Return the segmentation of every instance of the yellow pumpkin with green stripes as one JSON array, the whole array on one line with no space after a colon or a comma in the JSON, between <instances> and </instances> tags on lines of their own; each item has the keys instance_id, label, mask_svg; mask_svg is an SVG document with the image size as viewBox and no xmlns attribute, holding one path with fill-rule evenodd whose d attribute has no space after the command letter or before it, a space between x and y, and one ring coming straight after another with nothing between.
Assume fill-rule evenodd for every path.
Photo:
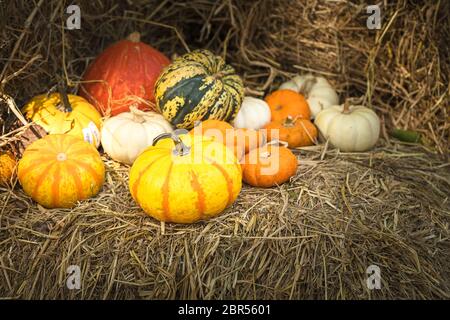
<instances>
[{"instance_id":1,"label":"yellow pumpkin with green stripes","mask_svg":"<svg viewBox=\"0 0 450 320\"><path fill-rule=\"evenodd\" d=\"M209 137L187 134L178 136L172 133L166 133L157 138L155 144L144 151L135 161L130 171L129 187L133 198L142 208L146 213L158 220L163 221L181 223L191 223L216 216L235 201L242 187L242 175L241 166L231 150L221 143L215 141Z\"/></svg>"},{"instance_id":2,"label":"yellow pumpkin with green stripes","mask_svg":"<svg viewBox=\"0 0 450 320\"><path fill-rule=\"evenodd\" d=\"M177 128L192 129L196 121L203 121L209 119L223 120L228 122L234 119L242 103L244 92L244 88L242 80L236 73L233 67L225 62L223 58L205 50L197 50L179 57L163 70L155 85L155 96L157 108L170 123Z\"/></svg>"},{"instance_id":3,"label":"yellow pumpkin with green stripes","mask_svg":"<svg viewBox=\"0 0 450 320\"><path fill-rule=\"evenodd\" d=\"M66 208L73 207L79 201L96 195L102 187L105 176L105 167L97 150L86 141L68 134L51 134L34 142L27 147L18 165L18 178L26 194L43 206L49 208Z\"/></svg>"}]
</instances>

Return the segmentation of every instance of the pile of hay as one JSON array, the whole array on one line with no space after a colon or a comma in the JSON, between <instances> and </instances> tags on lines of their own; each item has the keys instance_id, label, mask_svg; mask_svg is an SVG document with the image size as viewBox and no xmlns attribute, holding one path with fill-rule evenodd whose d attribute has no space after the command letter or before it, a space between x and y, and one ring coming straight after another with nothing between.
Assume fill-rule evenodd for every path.
<instances>
[{"instance_id":1,"label":"pile of hay","mask_svg":"<svg viewBox=\"0 0 450 320\"><path fill-rule=\"evenodd\" d=\"M131 198L127 186L129 168L103 157L107 167L106 185L98 196L69 210L46 210L29 199L19 186L0 189L0 297L5 298L102 298L285 299L450 298L450 259L449 224L450 220L449 117L449 86L450 64L448 50L450 4L445 1L430 3L407 1L381 5L382 30L367 30L366 4L341 1L241 1L233 0L211 1L129 1L125 4L107 1L83 3L81 30L64 30L68 1L31 1L7 2L0 10L0 71L0 93L11 96L19 107L34 95L47 91L63 76L69 82L71 91L76 92L82 75L88 64L104 47L135 30L141 31L143 40L171 56L202 47L224 56L243 76L248 93L262 96L293 74L299 72L314 72L328 77L338 90L341 98L359 97L379 114L383 121L382 139L376 149L368 153L345 154L325 145L295 150L300 164L297 176L279 188L263 189L244 187L236 203L216 219L192 225L161 224L145 215ZM16 117L9 106L0 102L0 146L4 146L15 136L8 133ZM424 138L421 145L400 143L388 135L392 128L407 128L421 132ZM67 267L75 264L81 269L81 290L70 290L66 287ZM381 290L368 290L366 268L375 264L381 269Z\"/></svg>"}]
</instances>

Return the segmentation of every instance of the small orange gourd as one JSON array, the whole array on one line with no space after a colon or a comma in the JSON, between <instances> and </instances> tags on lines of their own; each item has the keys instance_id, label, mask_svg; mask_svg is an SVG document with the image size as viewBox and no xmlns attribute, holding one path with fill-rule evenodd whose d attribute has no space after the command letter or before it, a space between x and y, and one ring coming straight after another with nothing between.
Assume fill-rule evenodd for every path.
<instances>
[{"instance_id":1,"label":"small orange gourd","mask_svg":"<svg viewBox=\"0 0 450 320\"><path fill-rule=\"evenodd\" d=\"M296 173L297 167L297 158L289 149L283 146L278 146L267 144L265 146L254 149L246 154L241 164L243 177L244 182L252 186L261 187L270 187L281 184L289 180Z\"/></svg>"},{"instance_id":2,"label":"small orange gourd","mask_svg":"<svg viewBox=\"0 0 450 320\"><path fill-rule=\"evenodd\" d=\"M280 89L282 90L277 90L266 96L265 100L269 106L271 110L271 120L274 121L284 120L289 116L293 118L297 118L310 119L311 114L310 109L306 100L304 96L294 91L286 89Z\"/></svg>"},{"instance_id":3,"label":"small orange gourd","mask_svg":"<svg viewBox=\"0 0 450 320\"><path fill-rule=\"evenodd\" d=\"M218 133L219 133L224 137L226 136L227 130L232 130L234 129L232 125L225 121L217 120L213 119L209 119L204 121L196 123L195 128L191 129L190 133L195 134L200 134L202 135L218 137Z\"/></svg>"},{"instance_id":4,"label":"small orange gourd","mask_svg":"<svg viewBox=\"0 0 450 320\"><path fill-rule=\"evenodd\" d=\"M298 118L296 119L289 117L284 120L273 121L268 124L265 128L267 132L268 141L275 140L277 139L288 143L288 146L292 148L313 145L317 138L318 130L310 120Z\"/></svg>"},{"instance_id":5,"label":"small orange gourd","mask_svg":"<svg viewBox=\"0 0 450 320\"><path fill-rule=\"evenodd\" d=\"M231 149L238 160L242 158L245 153L245 149L243 145L237 145L235 142L235 136L236 132L232 125L225 121L212 119L210 119L197 123L193 129L191 129L190 133L196 135L201 135L205 136L212 137L214 141L219 142L225 145L230 149Z\"/></svg>"},{"instance_id":6,"label":"small orange gourd","mask_svg":"<svg viewBox=\"0 0 450 320\"><path fill-rule=\"evenodd\" d=\"M263 146L266 142L266 136L262 131L250 129L236 129L234 137L234 146L243 146L245 153L247 153L252 150L258 147Z\"/></svg>"},{"instance_id":7,"label":"small orange gourd","mask_svg":"<svg viewBox=\"0 0 450 320\"><path fill-rule=\"evenodd\" d=\"M231 149L232 149L236 157L240 160L244 154L257 147L264 145L266 141L266 138L263 132L251 129L234 129L228 122L217 120L206 120L196 125L190 132L192 134L199 134L211 137L213 137L215 141L220 142L224 144Z\"/></svg>"}]
</instances>

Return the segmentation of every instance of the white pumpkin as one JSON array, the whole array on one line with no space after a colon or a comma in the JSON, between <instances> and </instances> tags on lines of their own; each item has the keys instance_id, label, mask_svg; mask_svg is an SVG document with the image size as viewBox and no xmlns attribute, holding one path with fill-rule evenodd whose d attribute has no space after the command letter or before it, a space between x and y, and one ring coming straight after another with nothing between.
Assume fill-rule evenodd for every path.
<instances>
[{"instance_id":1,"label":"white pumpkin","mask_svg":"<svg viewBox=\"0 0 450 320\"><path fill-rule=\"evenodd\" d=\"M242 105L237 114L233 122L233 126L236 128L240 128L251 129L257 130L263 128L266 124L270 122L271 118L271 113L270 109L268 105L264 100L252 97L248 96L244 97Z\"/></svg>"},{"instance_id":2,"label":"white pumpkin","mask_svg":"<svg viewBox=\"0 0 450 320\"><path fill-rule=\"evenodd\" d=\"M295 91L304 95L307 101L311 111L311 118L315 118L319 112L325 109L338 104L339 100L337 93L330 84L324 77L316 76L309 74L302 76L298 75L281 85L279 89L287 89Z\"/></svg>"},{"instance_id":3,"label":"white pumpkin","mask_svg":"<svg viewBox=\"0 0 450 320\"><path fill-rule=\"evenodd\" d=\"M153 139L160 134L172 132L173 130L169 122L166 121L163 116L154 112L144 112L131 106L130 112L125 112L110 118L104 122L101 134L101 141L104 151L114 160L127 164L132 164L144 149L152 145Z\"/></svg>"},{"instance_id":4,"label":"white pumpkin","mask_svg":"<svg viewBox=\"0 0 450 320\"><path fill-rule=\"evenodd\" d=\"M379 137L380 129L380 120L376 113L372 110L363 106L351 106L347 103L340 106L332 106L320 112L315 119L315 123L321 133L325 139L329 139L330 143L344 152L359 152L366 151L374 147Z\"/></svg>"}]
</instances>

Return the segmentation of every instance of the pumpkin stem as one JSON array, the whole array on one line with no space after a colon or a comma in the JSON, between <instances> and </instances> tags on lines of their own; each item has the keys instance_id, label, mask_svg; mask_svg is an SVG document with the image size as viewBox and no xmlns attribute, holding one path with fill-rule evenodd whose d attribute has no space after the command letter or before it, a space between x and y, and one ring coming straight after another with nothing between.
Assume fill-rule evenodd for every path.
<instances>
[{"instance_id":1,"label":"pumpkin stem","mask_svg":"<svg viewBox=\"0 0 450 320\"><path fill-rule=\"evenodd\" d=\"M58 85L58 89L60 96L60 98L63 104L63 111L67 113L72 112L72 108L70 103L68 97L66 90L66 86L64 82L60 82Z\"/></svg>"},{"instance_id":2,"label":"pumpkin stem","mask_svg":"<svg viewBox=\"0 0 450 320\"><path fill-rule=\"evenodd\" d=\"M134 32L132 32L129 36L128 34L127 40L137 43L138 42L140 42L140 33L136 31Z\"/></svg>"},{"instance_id":3,"label":"pumpkin stem","mask_svg":"<svg viewBox=\"0 0 450 320\"><path fill-rule=\"evenodd\" d=\"M271 153L267 151L260 153L260 158L268 159L271 155Z\"/></svg>"},{"instance_id":4,"label":"pumpkin stem","mask_svg":"<svg viewBox=\"0 0 450 320\"><path fill-rule=\"evenodd\" d=\"M291 127L295 126L295 122L297 121L298 116L294 118L293 117L289 115L284 121L283 124L284 127Z\"/></svg>"},{"instance_id":5,"label":"pumpkin stem","mask_svg":"<svg viewBox=\"0 0 450 320\"><path fill-rule=\"evenodd\" d=\"M130 112L132 113L133 117L133 121L138 122L136 123L141 123L145 122L144 113L144 112L140 110L136 107L133 105L131 106L130 107Z\"/></svg>"},{"instance_id":6,"label":"pumpkin stem","mask_svg":"<svg viewBox=\"0 0 450 320\"><path fill-rule=\"evenodd\" d=\"M350 103L348 99L346 100L345 100L343 109L342 113L344 114L348 114L351 113L350 110Z\"/></svg>"},{"instance_id":7,"label":"pumpkin stem","mask_svg":"<svg viewBox=\"0 0 450 320\"><path fill-rule=\"evenodd\" d=\"M226 72L222 71L220 71L216 72L216 73L212 75L215 79L220 79L226 75Z\"/></svg>"},{"instance_id":8,"label":"pumpkin stem","mask_svg":"<svg viewBox=\"0 0 450 320\"><path fill-rule=\"evenodd\" d=\"M317 83L317 78L315 77L310 78L306 79L300 88L299 89L299 93L303 94L307 99L309 96L310 91L311 91L313 86Z\"/></svg>"},{"instance_id":9,"label":"pumpkin stem","mask_svg":"<svg viewBox=\"0 0 450 320\"><path fill-rule=\"evenodd\" d=\"M176 156L182 156L187 155L189 154L191 149L190 147L185 145L184 143L179 137L176 130L174 133L163 133L154 138L153 143L152 141L152 146L155 146L158 141L162 139L169 138L173 140L175 144L175 148L172 150L172 154ZM178 131L180 133L184 133L184 131Z\"/></svg>"},{"instance_id":10,"label":"pumpkin stem","mask_svg":"<svg viewBox=\"0 0 450 320\"><path fill-rule=\"evenodd\" d=\"M275 139L273 140L272 140L265 145L267 145L282 146L287 148L288 147L288 143L285 141L280 140L276 139Z\"/></svg>"}]
</instances>

